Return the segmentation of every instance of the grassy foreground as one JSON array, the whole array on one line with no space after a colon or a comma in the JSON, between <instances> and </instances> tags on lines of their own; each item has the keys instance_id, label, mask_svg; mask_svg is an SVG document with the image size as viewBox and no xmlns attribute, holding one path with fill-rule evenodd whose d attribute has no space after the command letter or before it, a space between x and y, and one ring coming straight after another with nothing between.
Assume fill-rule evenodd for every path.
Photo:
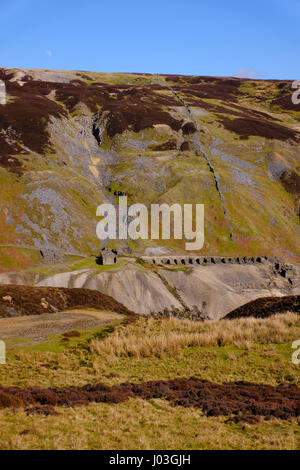
<instances>
[{"instance_id":1,"label":"grassy foreground","mask_svg":"<svg viewBox=\"0 0 300 470\"><path fill-rule=\"evenodd\" d=\"M111 334L98 338L85 336L81 342L67 344L63 351L55 352L34 348L8 350L7 365L0 365L0 384L4 386L12 385L21 387L37 385L44 387L74 385L98 382L113 385L128 381L135 382L170 379L193 376L219 383L241 380L272 385L283 383L294 383L300 386L299 366L293 365L291 342L300 338L300 316L288 313L264 319L241 319L199 323L176 320L159 320L141 318L135 323L117 326ZM0 409L0 449L295 449L300 448L300 426L296 420L285 421L273 419L252 424L227 422L227 416L206 417L200 409L176 407L161 399L143 400L136 398L119 404L93 403L86 406L70 408L56 406L57 416L27 415L24 409Z\"/></svg>"}]
</instances>

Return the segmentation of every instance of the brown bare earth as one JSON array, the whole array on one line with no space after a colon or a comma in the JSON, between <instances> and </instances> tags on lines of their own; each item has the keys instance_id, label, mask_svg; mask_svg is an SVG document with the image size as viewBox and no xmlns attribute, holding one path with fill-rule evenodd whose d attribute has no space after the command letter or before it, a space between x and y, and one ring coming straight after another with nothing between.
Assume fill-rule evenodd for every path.
<instances>
[{"instance_id":1,"label":"brown bare earth","mask_svg":"<svg viewBox=\"0 0 300 470\"><path fill-rule=\"evenodd\" d=\"M36 343L43 342L51 335L62 334L65 338L80 336L80 333L75 329L88 329L108 324L112 322L124 318L120 315L112 312L95 311L83 309L74 309L74 310L55 313L50 314L32 315L14 318L0 318L0 338L3 340L21 338L29 338Z\"/></svg>"},{"instance_id":2,"label":"brown bare earth","mask_svg":"<svg viewBox=\"0 0 300 470\"><path fill-rule=\"evenodd\" d=\"M90 384L80 387L72 386L61 388L52 387L44 389L37 387L20 388L16 387L0 387L0 408L21 407L27 407L27 413L41 413L50 414L54 413L53 406L65 406L69 407L86 405L91 402L102 403L120 403L132 398L141 398L145 400L156 398L166 399L174 406L192 407L201 408L207 416L229 416L231 420L237 421L256 422L261 416L266 420L273 418L282 419L298 418L300 414L300 390L295 384L285 384L274 386L240 381L218 384L192 377L188 379L177 379L166 381L151 381L138 384L132 383L125 383L110 387L101 383Z\"/></svg>"},{"instance_id":3,"label":"brown bare earth","mask_svg":"<svg viewBox=\"0 0 300 470\"><path fill-rule=\"evenodd\" d=\"M65 288L43 287L37 287L14 285L0 285L0 318L7 318L30 315L40 315L44 313L55 313L77 307L84 307L113 312L126 315L128 320L134 320L135 314L111 297L95 290L80 288Z\"/></svg>"},{"instance_id":4,"label":"brown bare earth","mask_svg":"<svg viewBox=\"0 0 300 470\"><path fill-rule=\"evenodd\" d=\"M300 314L300 295L296 295L294 296L272 297L265 297L256 299L232 311L223 318L227 319L231 319L245 317L266 318L272 315L280 313L284 313L288 311Z\"/></svg>"}]
</instances>

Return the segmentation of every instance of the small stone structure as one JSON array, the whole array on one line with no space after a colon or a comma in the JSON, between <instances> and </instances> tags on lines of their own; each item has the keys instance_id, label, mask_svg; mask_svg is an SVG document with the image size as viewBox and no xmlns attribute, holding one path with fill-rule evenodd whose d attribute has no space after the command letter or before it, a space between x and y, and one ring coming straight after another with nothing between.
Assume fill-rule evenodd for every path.
<instances>
[{"instance_id":1,"label":"small stone structure","mask_svg":"<svg viewBox=\"0 0 300 470\"><path fill-rule=\"evenodd\" d=\"M117 256L118 254L116 250L104 247L101 251L99 256L96 259L96 263L100 265L109 265L116 264L117 262Z\"/></svg>"},{"instance_id":2,"label":"small stone structure","mask_svg":"<svg viewBox=\"0 0 300 470\"><path fill-rule=\"evenodd\" d=\"M5 84L1 79L0 82L0 105L5 105L6 103L6 89Z\"/></svg>"},{"instance_id":3,"label":"small stone structure","mask_svg":"<svg viewBox=\"0 0 300 470\"><path fill-rule=\"evenodd\" d=\"M41 248L40 251L41 260L45 263L55 263L64 261L67 257L67 255L63 250L57 249L49 249Z\"/></svg>"}]
</instances>

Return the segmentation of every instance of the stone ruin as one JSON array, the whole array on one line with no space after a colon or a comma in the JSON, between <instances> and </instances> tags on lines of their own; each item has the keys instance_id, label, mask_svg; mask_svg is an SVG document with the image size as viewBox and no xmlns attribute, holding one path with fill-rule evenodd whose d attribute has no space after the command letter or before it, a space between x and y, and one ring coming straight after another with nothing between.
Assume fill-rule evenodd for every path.
<instances>
[{"instance_id":1,"label":"stone ruin","mask_svg":"<svg viewBox=\"0 0 300 470\"><path fill-rule=\"evenodd\" d=\"M41 260L45 263L54 263L61 262L65 260L67 256L62 250L56 249L58 250L52 249L46 249L42 248L39 252L40 252Z\"/></svg>"},{"instance_id":2,"label":"stone ruin","mask_svg":"<svg viewBox=\"0 0 300 470\"><path fill-rule=\"evenodd\" d=\"M275 261L270 259L266 256L246 257L237 257L195 256L175 255L177 256L146 256L142 257L143 261L153 264L176 265L201 265L228 264L258 264Z\"/></svg>"},{"instance_id":3,"label":"stone ruin","mask_svg":"<svg viewBox=\"0 0 300 470\"><path fill-rule=\"evenodd\" d=\"M112 265L117 263L117 259L118 253L116 250L104 247L101 251L99 256L96 257L96 263L100 265Z\"/></svg>"},{"instance_id":4,"label":"stone ruin","mask_svg":"<svg viewBox=\"0 0 300 470\"><path fill-rule=\"evenodd\" d=\"M295 267L278 258L272 258L267 256L237 257L202 256L192 256L178 255L168 256L164 256L146 256L140 257L144 262L157 265L177 265L189 267L198 265L202 266L223 265L255 265L268 264L271 268L274 275L283 277L293 286L293 279L296 275L296 271Z\"/></svg>"}]
</instances>

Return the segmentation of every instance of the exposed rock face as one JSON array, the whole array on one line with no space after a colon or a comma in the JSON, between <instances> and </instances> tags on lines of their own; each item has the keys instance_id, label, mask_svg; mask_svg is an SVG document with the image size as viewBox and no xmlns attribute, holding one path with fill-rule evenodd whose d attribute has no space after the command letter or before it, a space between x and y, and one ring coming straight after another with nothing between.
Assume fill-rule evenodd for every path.
<instances>
[{"instance_id":1,"label":"exposed rock face","mask_svg":"<svg viewBox=\"0 0 300 470\"><path fill-rule=\"evenodd\" d=\"M275 152L274 154L273 152L267 156L268 171L270 176L271 181L275 181L279 180L282 175L285 171L289 169L289 165L287 161L279 154Z\"/></svg>"},{"instance_id":2,"label":"exposed rock face","mask_svg":"<svg viewBox=\"0 0 300 470\"><path fill-rule=\"evenodd\" d=\"M279 270L275 263L258 264L254 265L222 264L203 266L194 266L184 270L159 267L154 271L148 265L140 266L136 263L129 262L124 268L114 269L103 271L85 269L57 274L49 277L40 275L0 274L0 283L6 284L10 283L35 285L39 286L70 287L94 289L111 296L131 310L140 314L147 314L178 310L191 309L195 307L208 318L215 319L221 318L234 309L251 300L261 297L300 294L300 276L299 269L290 265L284 269L282 264ZM289 267L289 276L285 275Z\"/></svg>"},{"instance_id":3,"label":"exposed rock face","mask_svg":"<svg viewBox=\"0 0 300 470\"><path fill-rule=\"evenodd\" d=\"M211 318L217 319L221 318L235 308L242 305L248 301L259 297L271 295L277 296L284 295L292 290L287 282L279 278L271 278L268 268L248 265L243 266L233 265L218 265L212 266L194 268L189 275L181 271L174 271L160 270L160 274L165 278L170 285L175 287L178 293L186 305L190 308L197 306L200 311L206 314Z\"/></svg>"},{"instance_id":4,"label":"exposed rock face","mask_svg":"<svg viewBox=\"0 0 300 470\"><path fill-rule=\"evenodd\" d=\"M99 273L95 270L82 270L57 274L53 276L39 280L36 278L34 284L38 286L68 287L72 286L76 288L83 287L100 291L105 292L128 307L131 306L132 311L142 314L148 314L166 309L182 308L181 304L169 291L158 276L149 270L142 270L137 266L130 263L126 268L114 270L106 271ZM10 277L6 275L0 275L0 283L10 283ZM28 282L26 278L14 278L13 282L22 284Z\"/></svg>"}]
</instances>

